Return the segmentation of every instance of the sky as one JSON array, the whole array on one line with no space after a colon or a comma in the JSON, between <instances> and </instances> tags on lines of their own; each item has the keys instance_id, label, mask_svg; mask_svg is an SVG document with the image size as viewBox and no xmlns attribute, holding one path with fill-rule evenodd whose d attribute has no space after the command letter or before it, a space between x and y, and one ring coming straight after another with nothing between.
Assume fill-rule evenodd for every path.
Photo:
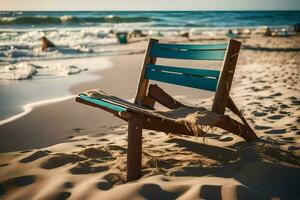
<instances>
[{"instance_id":1,"label":"sky","mask_svg":"<svg viewBox=\"0 0 300 200\"><path fill-rule=\"evenodd\" d=\"M300 0L0 0L0 10L300 10Z\"/></svg>"}]
</instances>

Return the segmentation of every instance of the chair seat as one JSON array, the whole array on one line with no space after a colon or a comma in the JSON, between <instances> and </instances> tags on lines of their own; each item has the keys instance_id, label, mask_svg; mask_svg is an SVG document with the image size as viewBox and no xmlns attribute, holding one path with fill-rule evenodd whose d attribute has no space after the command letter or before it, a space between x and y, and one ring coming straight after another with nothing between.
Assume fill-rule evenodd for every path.
<instances>
[{"instance_id":1,"label":"chair seat","mask_svg":"<svg viewBox=\"0 0 300 200\"><path fill-rule=\"evenodd\" d=\"M151 109L135 104L117 97L110 94L104 92L98 89L94 89L86 91L85 91L79 94L76 98L76 100L82 103L84 103L97 107L107 110L113 113L128 112L136 112L142 114L151 114Z\"/></svg>"},{"instance_id":2,"label":"chair seat","mask_svg":"<svg viewBox=\"0 0 300 200\"><path fill-rule=\"evenodd\" d=\"M166 120L175 122L178 124L185 124L187 123L196 125L214 125L219 119L217 114L210 111L203 107L182 107L172 110L167 111L153 110L130 102L104 92L98 89L92 89L94 90L89 90L81 93L77 98L77 100L80 99L79 101L83 101L90 105L91 104L94 106L111 111L112 113L129 112L133 112L141 114L145 116L159 118L162 120Z\"/></svg>"}]
</instances>

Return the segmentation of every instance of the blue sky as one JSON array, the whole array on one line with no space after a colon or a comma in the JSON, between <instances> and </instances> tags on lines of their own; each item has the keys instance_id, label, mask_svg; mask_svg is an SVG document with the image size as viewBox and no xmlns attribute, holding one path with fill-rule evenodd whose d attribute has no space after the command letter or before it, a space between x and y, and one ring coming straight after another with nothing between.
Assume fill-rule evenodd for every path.
<instances>
[{"instance_id":1,"label":"blue sky","mask_svg":"<svg viewBox=\"0 0 300 200\"><path fill-rule=\"evenodd\" d=\"M0 0L0 10L300 10L300 0Z\"/></svg>"}]
</instances>

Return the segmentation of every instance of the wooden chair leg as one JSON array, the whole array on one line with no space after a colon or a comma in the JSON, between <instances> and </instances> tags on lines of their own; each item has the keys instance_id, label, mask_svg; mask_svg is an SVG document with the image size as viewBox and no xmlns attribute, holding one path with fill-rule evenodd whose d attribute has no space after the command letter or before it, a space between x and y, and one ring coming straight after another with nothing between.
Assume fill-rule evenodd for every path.
<instances>
[{"instance_id":1,"label":"wooden chair leg","mask_svg":"<svg viewBox=\"0 0 300 200\"><path fill-rule=\"evenodd\" d=\"M142 128L143 121L142 116L141 116L137 114L132 114L131 118L128 121L128 142L127 163L127 182L139 179L141 176L142 153Z\"/></svg>"},{"instance_id":2,"label":"wooden chair leg","mask_svg":"<svg viewBox=\"0 0 300 200\"><path fill-rule=\"evenodd\" d=\"M220 120L216 126L230 132L235 134L241 137L247 141L248 142L250 142L258 138L254 132L250 127L243 124L233 119L226 115L222 115L220 119Z\"/></svg>"}]
</instances>

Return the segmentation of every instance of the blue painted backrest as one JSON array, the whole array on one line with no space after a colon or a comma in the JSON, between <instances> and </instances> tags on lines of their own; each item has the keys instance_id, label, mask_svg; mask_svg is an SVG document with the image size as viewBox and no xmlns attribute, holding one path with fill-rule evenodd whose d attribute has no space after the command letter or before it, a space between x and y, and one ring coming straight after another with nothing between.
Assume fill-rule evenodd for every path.
<instances>
[{"instance_id":1,"label":"blue painted backrest","mask_svg":"<svg viewBox=\"0 0 300 200\"><path fill-rule=\"evenodd\" d=\"M179 67L165 66L153 64L148 64L145 73L145 79L153 80L179 85L212 91L216 91L220 71L204 69L195 69ZM150 56L153 57L173 59L180 59L203 60L223 60L227 48L227 44L202 44L198 45L194 44L164 44L156 42L153 42L150 51Z\"/></svg>"}]
</instances>

